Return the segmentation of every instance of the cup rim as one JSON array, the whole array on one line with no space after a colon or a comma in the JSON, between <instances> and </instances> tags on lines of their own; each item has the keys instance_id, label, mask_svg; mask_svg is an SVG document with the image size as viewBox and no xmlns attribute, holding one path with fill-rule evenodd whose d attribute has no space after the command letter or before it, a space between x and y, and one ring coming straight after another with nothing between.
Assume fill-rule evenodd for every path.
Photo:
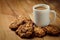
<instances>
[{"instance_id":1,"label":"cup rim","mask_svg":"<svg viewBox=\"0 0 60 40\"><path fill-rule=\"evenodd\" d=\"M44 11L50 9L49 5L45 4L38 4L33 6L33 10L40 11ZM40 7L38 6L45 6L47 8L43 10L34 9L37 7Z\"/></svg>"}]
</instances>

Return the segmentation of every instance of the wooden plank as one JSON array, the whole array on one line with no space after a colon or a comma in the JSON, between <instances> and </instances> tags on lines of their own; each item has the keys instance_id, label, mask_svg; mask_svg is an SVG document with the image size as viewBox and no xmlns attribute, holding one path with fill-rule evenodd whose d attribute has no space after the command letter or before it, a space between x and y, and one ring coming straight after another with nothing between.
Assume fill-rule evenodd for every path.
<instances>
[{"instance_id":1,"label":"wooden plank","mask_svg":"<svg viewBox=\"0 0 60 40\"><path fill-rule=\"evenodd\" d=\"M45 36L44 40L60 40L60 37L49 36Z\"/></svg>"},{"instance_id":2,"label":"wooden plank","mask_svg":"<svg viewBox=\"0 0 60 40\"><path fill-rule=\"evenodd\" d=\"M14 32L9 29L9 26L13 19L14 21L15 18L9 15L0 14L0 39L3 40L20 40L20 39Z\"/></svg>"},{"instance_id":3,"label":"wooden plank","mask_svg":"<svg viewBox=\"0 0 60 40\"><path fill-rule=\"evenodd\" d=\"M23 15L25 12L20 5L20 3L19 5L17 0L8 0L6 1L9 7L17 14L18 14L18 17L21 13Z\"/></svg>"},{"instance_id":4,"label":"wooden plank","mask_svg":"<svg viewBox=\"0 0 60 40\"><path fill-rule=\"evenodd\" d=\"M15 17L11 16L12 11L10 9L6 4L4 1L5 0L1 0L0 3L0 8L1 8L0 12L1 10L0 15L0 40L20 40L20 39L14 32L9 29L9 26L12 21L15 20Z\"/></svg>"}]
</instances>

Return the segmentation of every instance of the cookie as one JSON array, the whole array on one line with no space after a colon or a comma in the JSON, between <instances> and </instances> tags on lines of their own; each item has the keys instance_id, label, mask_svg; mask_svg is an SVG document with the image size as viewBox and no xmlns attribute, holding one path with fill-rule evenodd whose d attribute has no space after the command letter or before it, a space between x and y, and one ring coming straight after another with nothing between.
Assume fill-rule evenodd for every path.
<instances>
[{"instance_id":1,"label":"cookie","mask_svg":"<svg viewBox=\"0 0 60 40\"><path fill-rule=\"evenodd\" d=\"M58 35L60 32L58 28L54 26L50 25L46 27L45 27L47 31L48 34L54 35Z\"/></svg>"},{"instance_id":2,"label":"cookie","mask_svg":"<svg viewBox=\"0 0 60 40\"><path fill-rule=\"evenodd\" d=\"M21 37L26 37L24 38L29 37L30 37L30 36L33 32L33 25L32 27L33 23L30 21L29 21L23 25L20 25L18 29L17 28L16 33Z\"/></svg>"},{"instance_id":3,"label":"cookie","mask_svg":"<svg viewBox=\"0 0 60 40\"><path fill-rule=\"evenodd\" d=\"M25 17L21 16L20 18L15 20L15 21L10 24L9 28L13 30L16 30L19 26L24 24L28 22L30 19L28 19Z\"/></svg>"},{"instance_id":4,"label":"cookie","mask_svg":"<svg viewBox=\"0 0 60 40\"><path fill-rule=\"evenodd\" d=\"M44 30L40 27L34 27L34 30L35 36L40 37L42 37L46 34Z\"/></svg>"}]
</instances>

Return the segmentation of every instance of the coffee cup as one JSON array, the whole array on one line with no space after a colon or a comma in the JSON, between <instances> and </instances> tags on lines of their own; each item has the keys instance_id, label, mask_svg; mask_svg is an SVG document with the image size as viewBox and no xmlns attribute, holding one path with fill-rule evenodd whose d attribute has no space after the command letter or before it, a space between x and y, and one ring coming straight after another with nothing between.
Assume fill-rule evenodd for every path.
<instances>
[{"instance_id":1,"label":"coffee cup","mask_svg":"<svg viewBox=\"0 0 60 40\"><path fill-rule=\"evenodd\" d=\"M30 14L30 17L34 23L38 26L39 26L43 27L48 25L52 22L55 21L56 17L56 12L53 10L51 10L49 5L45 4L38 4L33 6L33 12L31 16ZM50 14L51 11L54 16L53 20L50 20L49 14L50 16L51 12ZM32 15L33 15L33 16L32 17Z\"/></svg>"}]
</instances>

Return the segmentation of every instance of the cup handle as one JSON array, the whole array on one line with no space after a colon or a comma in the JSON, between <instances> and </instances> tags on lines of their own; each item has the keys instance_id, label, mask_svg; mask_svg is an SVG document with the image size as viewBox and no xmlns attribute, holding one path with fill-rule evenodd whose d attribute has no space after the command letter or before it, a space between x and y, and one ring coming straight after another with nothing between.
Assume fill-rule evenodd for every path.
<instances>
[{"instance_id":1,"label":"cup handle","mask_svg":"<svg viewBox=\"0 0 60 40\"><path fill-rule=\"evenodd\" d=\"M56 18L56 11L52 10L49 12L52 12L54 15L53 21L52 19L51 22L55 22Z\"/></svg>"}]
</instances>

